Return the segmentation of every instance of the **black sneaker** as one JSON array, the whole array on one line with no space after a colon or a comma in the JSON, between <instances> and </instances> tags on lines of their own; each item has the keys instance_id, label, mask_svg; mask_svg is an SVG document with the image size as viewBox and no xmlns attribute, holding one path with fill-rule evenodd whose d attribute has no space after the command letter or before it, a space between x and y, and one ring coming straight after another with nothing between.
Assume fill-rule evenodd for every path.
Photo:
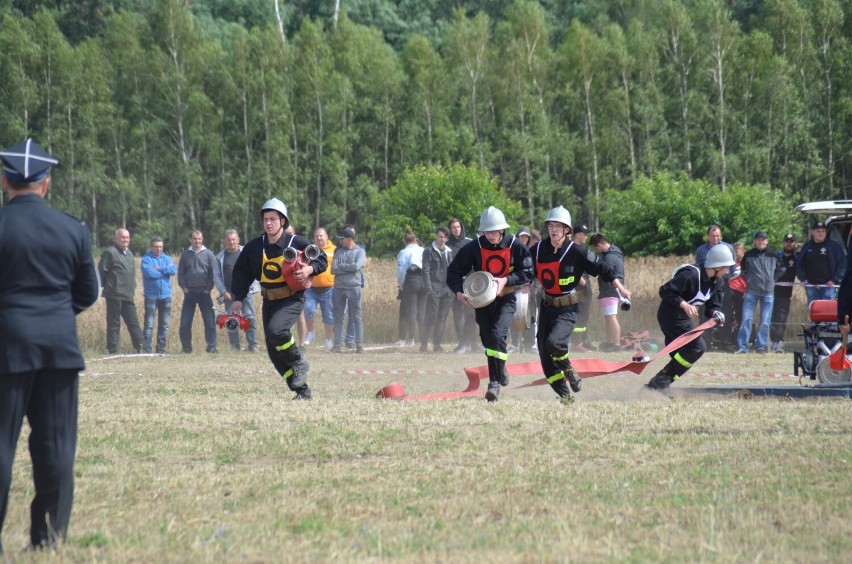
<instances>
[{"instance_id":1,"label":"black sneaker","mask_svg":"<svg viewBox=\"0 0 852 564\"><path fill-rule=\"evenodd\" d=\"M364 348L361 346L357 346L356 349L356 353L359 354L363 354L364 352Z\"/></svg>"},{"instance_id":2,"label":"black sneaker","mask_svg":"<svg viewBox=\"0 0 852 564\"><path fill-rule=\"evenodd\" d=\"M495 382L491 382L485 395L486 400L489 402L494 402L498 401L500 390L500 386Z\"/></svg>"},{"instance_id":3,"label":"black sneaker","mask_svg":"<svg viewBox=\"0 0 852 564\"><path fill-rule=\"evenodd\" d=\"M563 372L570 386L572 391L576 393L581 391L583 382L581 378L577 376L577 375L573 368L569 368Z\"/></svg>"},{"instance_id":4,"label":"black sneaker","mask_svg":"<svg viewBox=\"0 0 852 564\"><path fill-rule=\"evenodd\" d=\"M342 350L340 346L334 345L336 346L331 347L330 352L337 353L342 353Z\"/></svg>"},{"instance_id":5,"label":"black sneaker","mask_svg":"<svg viewBox=\"0 0 852 564\"><path fill-rule=\"evenodd\" d=\"M216 347L208 347L206 350L207 353L215 354L219 352L218 351Z\"/></svg>"},{"instance_id":6,"label":"black sneaker","mask_svg":"<svg viewBox=\"0 0 852 564\"><path fill-rule=\"evenodd\" d=\"M293 398L294 401L301 400L312 400L312 393L309 387L305 386L303 390L298 391Z\"/></svg>"}]
</instances>

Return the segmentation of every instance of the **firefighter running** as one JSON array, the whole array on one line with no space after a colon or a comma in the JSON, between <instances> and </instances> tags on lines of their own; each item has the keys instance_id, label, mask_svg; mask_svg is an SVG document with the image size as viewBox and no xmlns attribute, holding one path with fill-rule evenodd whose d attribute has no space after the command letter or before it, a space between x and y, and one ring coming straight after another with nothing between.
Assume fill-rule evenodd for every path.
<instances>
[{"instance_id":1,"label":"firefighter running","mask_svg":"<svg viewBox=\"0 0 852 564\"><path fill-rule=\"evenodd\" d=\"M552 388L565 404L573 401L572 392L580 392L582 381L573 370L569 357L569 340L576 324L578 311L578 304L583 298L582 289L578 290L579 283L585 273L600 277L605 281L613 283L625 298L630 299L632 294L614 276L614 272L607 263L590 261L584 248L575 244L571 239L571 218L569 213L562 205L551 210L544 224L549 235L530 249L533 258L535 275L544 290L539 312L537 342L540 360L544 375Z\"/></svg>"},{"instance_id":2,"label":"firefighter running","mask_svg":"<svg viewBox=\"0 0 852 564\"><path fill-rule=\"evenodd\" d=\"M721 310L724 276L735 262L730 250L724 245L714 245L709 251L703 269L696 265L686 264L676 269L671 280L660 287L659 294L662 300L657 313L658 322L665 338L666 345L693 329L691 318L698 316L698 306L704 304L704 311L708 319L715 318L719 326L724 325L725 319ZM666 391L673 382L684 375L705 352L706 346L702 336L669 353L671 359L668 364L647 383L645 387L656 390Z\"/></svg>"}]
</instances>

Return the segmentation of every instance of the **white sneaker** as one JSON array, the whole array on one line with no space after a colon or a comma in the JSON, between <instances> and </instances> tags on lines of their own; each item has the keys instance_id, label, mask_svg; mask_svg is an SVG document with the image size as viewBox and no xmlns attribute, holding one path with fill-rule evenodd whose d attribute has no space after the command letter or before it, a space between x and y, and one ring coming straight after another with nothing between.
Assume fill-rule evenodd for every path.
<instances>
[{"instance_id":1,"label":"white sneaker","mask_svg":"<svg viewBox=\"0 0 852 564\"><path fill-rule=\"evenodd\" d=\"M774 350L774 352L779 353L784 353L784 341L778 341Z\"/></svg>"},{"instance_id":2,"label":"white sneaker","mask_svg":"<svg viewBox=\"0 0 852 564\"><path fill-rule=\"evenodd\" d=\"M334 345L334 344L333 340L329 339L326 339L324 342L324 347L327 349L331 349Z\"/></svg>"},{"instance_id":3,"label":"white sneaker","mask_svg":"<svg viewBox=\"0 0 852 564\"><path fill-rule=\"evenodd\" d=\"M315 332L311 331L313 332L308 332L303 342L303 346L309 346L313 341L315 337Z\"/></svg>"}]
</instances>

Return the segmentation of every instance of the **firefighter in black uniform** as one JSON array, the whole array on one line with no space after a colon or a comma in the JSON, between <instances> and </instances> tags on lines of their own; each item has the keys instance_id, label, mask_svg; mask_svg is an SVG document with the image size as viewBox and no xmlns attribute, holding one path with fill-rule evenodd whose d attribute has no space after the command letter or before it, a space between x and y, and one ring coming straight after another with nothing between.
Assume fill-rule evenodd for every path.
<instances>
[{"instance_id":1,"label":"firefighter in black uniform","mask_svg":"<svg viewBox=\"0 0 852 564\"><path fill-rule=\"evenodd\" d=\"M710 248L703 268L696 265L687 264L680 267L674 272L672 279L660 287L659 294L662 300L657 313L657 319L665 338L665 345L693 329L691 318L698 316L698 306L703 304L707 319L715 318L719 326L724 325L725 317L721 310L725 282L723 278L735 263L734 258L727 246L719 244ZM647 383L646 387L657 390L667 390L672 382L683 376L704 353L707 347L702 336L669 353L671 361Z\"/></svg>"},{"instance_id":2,"label":"firefighter in black uniform","mask_svg":"<svg viewBox=\"0 0 852 564\"><path fill-rule=\"evenodd\" d=\"M296 393L293 399L312 399L312 393L307 383L308 363L301 354L291 331L303 310L305 285L310 278L325 271L328 266L326 254L321 252L316 257L304 264L299 259L292 261L286 260L287 248L303 252L311 242L301 236L284 233L289 221L286 206L278 198L272 198L263 205L260 212L265 234L246 244L236 262L232 274L232 293L235 301L231 305L231 313L241 314L242 304L254 280L259 280L263 299L262 316L268 355L278 373L284 378L290 390Z\"/></svg>"},{"instance_id":3,"label":"firefighter in black uniform","mask_svg":"<svg viewBox=\"0 0 852 564\"><path fill-rule=\"evenodd\" d=\"M571 218L569 213L562 205L552 209L545 222L549 237L542 240L531 248L536 276L544 291L539 312L537 342L543 372L551 386L565 404L573 401L572 392L580 392L582 381L573 370L569 357L569 340L577 322L578 305L583 299L583 292L578 292L577 288L584 274L589 273L615 285L625 298L630 299L632 294L614 277L611 267L602 261L592 261L584 247L575 244L570 237L571 231Z\"/></svg>"},{"instance_id":4,"label":"firefighter in black uniform","mask_svg":"<svg viewBox=\"0 0 852 564\"><path fill-rule=\"evenodd\" d=\"M0 531L6 515L16 448L24 418L28 420L30 430L29 443L35 492L31 507L30 543L33 548L51 547L65 538L72 508L77 433L79 372L85 368L77 337L76 315L97 302L100 287L86 228L78 221L49 207L43 200L50 183L49 168L59 163L30 139L0 153L3 167L2 188L10 200L0 210L0 347Z\"/></svg>"},{"instance_id":5,"label":"firefighter in black uniform","mask_svg":"<svg viewBox=\"0 0 852 564\"><path fill-rule=\"evenodd\" d=\"M468 296L464 293L463 280L472 270L490 272L497 283L497 297L489 304L475 309L475 318L479 328L480 340L485 349L489 372L489 385L485 398L490 402L497 401L501 386L508 386L508 374L506 370L508 336L516 308L515 288L530 282L533 277L532 259L527 248L515 237L505 232L509 226L502 212L492 205L481 215L479 228L480 236L467 244L459 250L447 270L447 284L459 301L469 307Z\"/></svg>"}]
</instances>

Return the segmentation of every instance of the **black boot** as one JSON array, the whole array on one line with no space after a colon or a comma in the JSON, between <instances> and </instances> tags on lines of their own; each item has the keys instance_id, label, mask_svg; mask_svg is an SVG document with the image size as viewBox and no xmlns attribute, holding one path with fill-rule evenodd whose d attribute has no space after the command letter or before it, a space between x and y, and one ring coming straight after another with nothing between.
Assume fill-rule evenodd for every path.
<instances>
[{"instance_id":1,"label":"black boot","mask_svg":"<svg viewBox=\"0 0 852 564\"><path fill-rule=\"evenodd\" d=\"M576 373L573 368L569 368L563 371L563 372L573 392L579 392L582 388L582 380Z\"/></svg>"},{"instance_id":2,"label":"black boot","mask_svg":"<svg viewBox=\"0 0 852 564\"><path fill-rule=\"evenodd\" d=\"M658 390L667 390L675 378L669 374L667 370L664 368L651 379L646 385L647 388Z\"/></svg>"},{"instance_id":3,"label":"black boot","mask_svg":"<svg viewBox=\"0 0 852 564\"><path fill-rule=\"evenodd\" d=\"M509 383L509 374L504 364L500 369L501 371L499 382L500 386L506 387Z\"/></svg>"},{"instance_id":4,"label":"black boot","mask_svg":"<svg viewBox=\"0 0 852 564\"><path fill-rule=\"evenodd\" d=\"M574 397L565 378L563 378L551 383L551 387L559 397L561 402L565 404L573 403Z\"/></svg>"},{"instance_id":5,"label":"black boot","mask_svg":"<svg viewBox=\"0 0 852 564\"><path fill-rule=\"evenodd\" d=\"M500 383L495 380L490 380L488 388L485 397L489 402L494 402L498 401L500 390Z\"/></svg>"},{"instance_id":6,"label":"black boot","mask_svg":"<svg viewBox=\"0 0 852 564\"><path fill-rule=\"evenodd\" d=\"M302 387L306 387L308 370L309 370L309 362L303 358L291 367L293 371L291 375L288 379L288 383L291 390L296 391Z\"/></svg>"}]
</instances>

